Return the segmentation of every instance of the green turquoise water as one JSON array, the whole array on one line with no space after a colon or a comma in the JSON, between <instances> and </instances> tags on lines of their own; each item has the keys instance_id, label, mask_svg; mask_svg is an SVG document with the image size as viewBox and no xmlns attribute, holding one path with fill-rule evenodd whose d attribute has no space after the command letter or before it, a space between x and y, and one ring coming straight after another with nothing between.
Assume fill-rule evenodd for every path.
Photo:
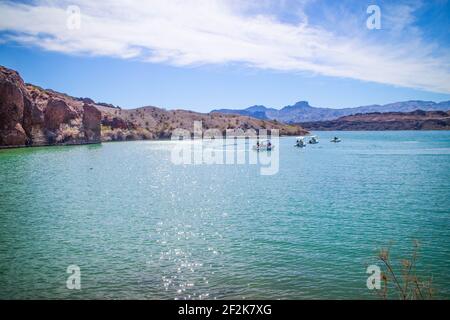
<instances>
[{"instance_id":1,"label":"green turquoise water","mask_svg":"<svg viewBox=\"0 0 450 320\"><path fill-rule=\"evenodd\" d=\"M392 243L393 258L409 256L414 238L421 242L419 273L432 277L438 298L450 299L450 132L319 132L321 143L301 149L292 147L296 138L282 138L279 143L280 167L276 175L262 176L257 165L197 165L175 166L170 160L170 151L176 142L130 142L83 146L0 150L0 299L34 298L43 299L67 298L74 299L96 298L155 299L213 298L336 299L375 298L375 294L366 288L366 265L376 263L377 250ZM66 289L67 267L73 263L81 268L81 290ZM342 137L342 143L333 144L328 141L335 135Z\"/></svg>"}]
</instances>

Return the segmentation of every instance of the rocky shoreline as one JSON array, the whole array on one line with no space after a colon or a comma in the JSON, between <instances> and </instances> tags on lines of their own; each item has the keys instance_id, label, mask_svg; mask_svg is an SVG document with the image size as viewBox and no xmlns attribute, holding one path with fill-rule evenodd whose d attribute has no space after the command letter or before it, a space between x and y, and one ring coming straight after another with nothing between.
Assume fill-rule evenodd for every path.
<instances>
[{"instance_id":1,"label":"rocky shoreline","mask_svg":"<svg viewBox=\"0 0 450 320\"><path fill-rule=\"evenodd\" d=\"M55 94L29 84L25 84L17 72L0 66L0 146L22 146L68 144L101 143L101 133L99 124L101 120L101 112L93 106L80 101L76 102L61 94Z\"/></svg>"},{"instance_id":2,"label":"rocky shoreline","mask_svg":"<svg viewBox=\"0 0 450 320\"><path fill-rule=\"evenodd\" d=\"M394 112L358 114L339 118L335 120L311 122L302 122L301 126L308 130L323 131L373 131L396 130L450 130L450 111L429 111L417 110L412 112Z\"/></svg>"},{"instance_id":3,"label":"rocky shoreline","mask_svg":"<svg viewBox=\"0 0 450 320\"><path fill-rule=\"evenodd\" d=\"M276 121L256 119L247 116L227 115L216 113L203 114L185 110L167 110L155 107L145 107L134 109L122 109L113 105L104 103L98 103L88 98L78 98L30 84L26 84L16 71L0 66L0 148L65 145L91 144L109 141L154 140L170 138L172 131L178 128L192 130L194 121L202 121L203 129L216 129L223 133L228 129L243 130L278 129L281 135L304 135L309 132L298 125L289 125L280 123Z\"/></svg>"}]
</instances>

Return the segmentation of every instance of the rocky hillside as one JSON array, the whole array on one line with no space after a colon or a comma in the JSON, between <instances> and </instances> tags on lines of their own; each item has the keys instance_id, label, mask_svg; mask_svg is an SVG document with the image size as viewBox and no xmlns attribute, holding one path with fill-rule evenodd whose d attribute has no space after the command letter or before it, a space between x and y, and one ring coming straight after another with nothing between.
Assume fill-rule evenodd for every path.
<instances>
[{"instance_id":1,"label":"rocky hillside","mask_svg":"<svg viewBox=\"0 0 450 320\"><path fill-rule=\"evenodd\" d=\"M358 114L349 116L342 117L338 119L329 121L311 122L303 122L302 126L309 130L356 130L441 130L450 130L450 111L430 111L416 110L416 111L405 113L399 112L377 113Z\"/></svg>"},{"instance_id":2,"label":"rocky hillside","mask_svg":"<svg viewBox=\"0 0 450 320\"><path fill-rule=\"evenodd\" d=\"M250 116L262 119L274 119L286 123L301 123L306 122L334 120L344 116L352 115L360 113L389 112L411 112L416 110L433 111L446 111L450 110L450 101L446 101L438 103L430 101L418 101L415 100L411 101L398 102L384 105L372 105L353 108L343 108L339 109L327 108L319 108L310 106L308 102L304 101L297 102L296 104L284 107L279 110L272 108L267 108L264 106L254 106L242 110L228 109L220 109L212 112L217 112L231 114L238 114Z\"/></svg>"},{"instance_id":3,"label":"rocky hillside","mask_svg":"<svg viewBox=\"0 0 450 320\"><path fill-rule=\"evenodd\" d=\"M224 133L226 129L240 129L244 130L253 129L257 130L262 129L278 129L281 135L306 135L308 132L299 126L282 124L276 121L264 120L257 119L246 116L234 115L228 115L217 113L203 114L185 110L167 110L155 107L144 107L136 109L120 109L101 106L96 106L102 113L102 137L103 141L116 140L159 139L170 138L174 129L181 128L193 132L194 121L202 121L203 129L217 129Z\"/></svg>"},{"instance_id":4,"label":"rocky hillside","mask_svg":"<svg viewBox=\"0 0 450 320\"><path fill-rule=\"evenodd\" d=\"M46 90L30 84L25 84L17 72L0 66L0 147L28 146L95 143L103 141L169 138L174 129L181 128L193 131L193 121L203 121L203 129L215 128L223 132L227 129L278 129L282 135L298 135L307 134L306 130L297 125L285 125L275 121L255 119L247 116L218 114L204 114L181 110L170 111L154 107L146 107L135 109L121 109L110 104L97 103L88 98L76 98L50 90Z\"/></svg>"},{"instance_id":5,"label":"rocky hillside","mask_svg":"<svg viewBox=\"0 0 450 320\"><path fill-rule=\"evenodd\" d=\"M73 99L65 95L41 89L32 85L25 85L23 81L17 72L0 66L0 146L20 146L39 145L95 143L100 141L101 135L99 124L101 120L101 112L93 106Z\"/></svg>"}]
</instances>

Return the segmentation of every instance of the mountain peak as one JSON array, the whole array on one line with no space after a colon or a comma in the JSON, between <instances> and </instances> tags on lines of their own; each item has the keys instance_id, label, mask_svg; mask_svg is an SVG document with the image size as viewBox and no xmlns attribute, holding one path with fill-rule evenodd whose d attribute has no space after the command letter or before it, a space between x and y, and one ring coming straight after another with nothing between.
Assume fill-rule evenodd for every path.
<instances>
[{"instance_id":1,"label":"mountain peak","mask_svg":"<svg viewBox=\"0 0 450 320\"><path fill-rule=\"evenodd\" d=\"M290 105L283 108L282 111L292 111L300 109L312 108L307 101L300 101L294 104L295 105Z\"/></svg>"},{"instance_id":2,"label":"mountain peak","mask_svg":"<svg viewBox=\"0 0 450 320\"><path fill-rule=\"evenodd\" d=\"M264 106L262 105L256 105L252 106L244 110L251 112L264 112L268 109Z\"/></svg>"},{"instance_id":3,"label":"mountain peak","mask_svg":"<svg viewBox=\"0 0 450 320\"><path fill-rule=\"evenodd\" d=\"M310 106L308 101L300 101L296 103L295 104L294 106L299 108L300 107L304 108L306 107L310 107L308 108L312 107Z\"/></svg>"}]
</instances>

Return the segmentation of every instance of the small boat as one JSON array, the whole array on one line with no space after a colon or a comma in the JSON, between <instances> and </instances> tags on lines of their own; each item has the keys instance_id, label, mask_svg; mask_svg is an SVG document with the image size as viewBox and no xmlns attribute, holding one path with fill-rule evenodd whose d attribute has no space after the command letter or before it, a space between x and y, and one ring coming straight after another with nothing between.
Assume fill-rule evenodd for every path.
<instances>
[{"instance_id":1,"label":"small boat","mask_svg":"<svg viewBox=\"0 0 450 320\"><path fill-rule=\"evenodd\" d=\"M319 142L318 137L316 136L311 136L309 141L307 142L310 144L318 144Z\"/></svg>"},{"instance_id":2,"label":"small boat","mask_svg":"<svg viewBox=\"0 0 450 320\"><path fill-rule=\"evenodd\" d=\"M296 141L295 147L303 148L306 147L306 143L304 141L304 137L298 137Z\"/></svg>"},{"instance_id":3,"label":"small boat","mask_svg":"<svg viewBox=\"0 0 450 320\"><path fill-rule=\"evenodd\" d=\"M256 151L271 151L275 149L275 146L267 146L263 145L265 146L253 146L253 150Z\"/></svg>"},{"instance_id":4,"label":"small boat","mask_svg":"<svg viewBox=\"0 0 450 320\"><path fill-rule=\"evenodd\" d=\"M341 139L337 138L339 137L335 137L329 142L337 143L341 142Z\"/></svg>"},{"instance_id":5,"label":"small boat","mask_svg":"<svg viewBox=\"0 0 450 320\"><path fill-rule=\"evenodd\" d=\"M262 143L258 143L257 145L253 146L253 150L258 151L271 151L275 149L275 146L271 144L272 143L268 140L266 144Z\"/></svg>"}]
</instances>

